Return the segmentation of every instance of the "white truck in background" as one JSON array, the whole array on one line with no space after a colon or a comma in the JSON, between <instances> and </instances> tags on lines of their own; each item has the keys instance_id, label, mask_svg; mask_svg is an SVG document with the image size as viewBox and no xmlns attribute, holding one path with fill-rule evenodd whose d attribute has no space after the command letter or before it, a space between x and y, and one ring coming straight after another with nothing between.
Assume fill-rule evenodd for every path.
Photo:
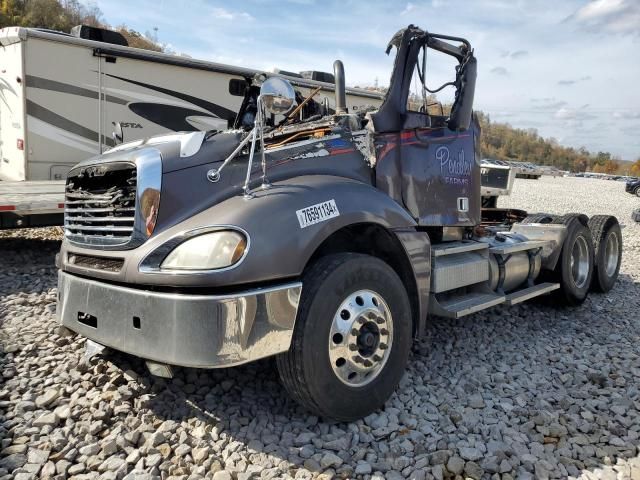
<instances>
[{"instance_id":1,"label":"white truck in background","mask_svg":"<svg viewBox=\"0 0 640 480\"><path fill-rule=\"evenodd\" d=\"M260 74L284 76L292 83L300 99L316 93L299 114L306 117L331 113L335 107L333 76L323 72L271 73L128 47L124 38L118 32L79 25L71 34L31 28L9 27L0 30L0 229L9 228L63 225L64 199L64 180L72 166L85 159L105 151L115 145L114 131L120 140L129 141L175 131L221 130L232 127L251 79ZM383 95L372 91L349 88L346 93L347 106L352 111L379 107Z\"/></svg>"}]
</instances>

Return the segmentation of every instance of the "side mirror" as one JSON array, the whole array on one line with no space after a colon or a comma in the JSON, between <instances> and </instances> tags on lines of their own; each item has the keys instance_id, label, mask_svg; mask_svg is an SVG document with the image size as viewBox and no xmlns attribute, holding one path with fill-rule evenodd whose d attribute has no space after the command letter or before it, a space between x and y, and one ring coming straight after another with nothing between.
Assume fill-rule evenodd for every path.
<instances>
[{"instance_id":1,"label":"side mirror","mask_svg":"<svg viewBox=\"0 0 640 480\"><path fill-rule=\"evenodd\" d=\"M291 110L295 104L295 92L292 86L287 80L277 77L270 77L262 85L260 89L260 97L266 111L274 115L285 114Z\"/></svg>"},{"instance_id":2,"label":"side mirror","mask_svg":"<svg viewBox=\"0 0 640 480\"><path fill-rule=\"evenodd\" d=\"M114 130L112 134L113 139L116 145L124 142L123 130L121 125L120 122L112 122L114 126Z\"/></svg>"},{"instance_id":3,"label":"side mirror","mask_svg":"<svg viewBox=\"0 0 640 480\"><path fill-rule=\"evenodd\" d=\"M275 115L286 114L295 106L295 91L287 80L277 77L270 77L262 83L257 101L257 110L253 128L224 161L220 167L212 169L207 172L207 179L214 183L220 179L220 171L236 156L241 152L245 145L251 142L243 191L245 199L251 199L254 195L250 190L250 184L253 161L257 143L260 145L260 152L262 160L262 190L271 187L266 175L266 160L264 140L264 131L265 123L264 118L265 112Z\"/></svg>"}]
</instances>

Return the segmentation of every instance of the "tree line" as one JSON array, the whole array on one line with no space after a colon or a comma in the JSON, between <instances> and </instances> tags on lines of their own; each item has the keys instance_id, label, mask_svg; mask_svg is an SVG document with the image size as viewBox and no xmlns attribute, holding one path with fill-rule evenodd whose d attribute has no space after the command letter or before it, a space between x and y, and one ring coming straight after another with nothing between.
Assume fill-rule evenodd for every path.
<instances>
[{"instance_id":1,"label":"tree line","mask_svg":"<svg viewBox=\"0 0 640 480\"><path fill-rule=\"evenodd\" d=\"M576 172L589 172L640 176L640 158L634 163L624 162L614 156L609 152L599 151L595 153L589 151L584 147L577 148L560 145L555 138L542 138L535 129L522 129L514 128L507 123L492 122L488 114L481 112L477 112L480 125L482 130L481 139L482 157L504 160L526 161L541 165L553 166L561 170Z\"/></svg>"},{"instance_id":2,"label":"tree line","mask_svg":"<svg viewBox=\"0 0 640 480\"><path fill-rule=\"evenodd\" d=\"M150 35L144 35L123 25L112 27L104 21L102 12L96 4L85 5L76 0L0 0L0 28L11 26L17 26L49 29L68 33L74 26L83 24L93 26L113 29L120 32L127 40L131 47L139 48L156 51L164 51L165 47L150 38Z\"/></svg>"}]
</instances>

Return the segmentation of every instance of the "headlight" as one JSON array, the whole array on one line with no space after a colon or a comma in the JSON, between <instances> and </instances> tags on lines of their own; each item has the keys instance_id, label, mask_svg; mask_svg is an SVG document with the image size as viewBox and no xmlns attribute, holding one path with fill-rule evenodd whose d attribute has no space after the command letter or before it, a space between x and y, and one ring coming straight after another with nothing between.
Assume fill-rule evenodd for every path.
<instances>
[{"instance_id":1,"label":"headlight","mask_svg":"<svg viewBox=\"0 0 640 480\"><path fill-rule=\"evenodd\" d=\"M210 270L228 267L233 265L241 259L246 251L247 241L244 235L237 231L221 230L196 236L185 241L172 250L161 264L161 269L178 270Z\"/></svg>"}]
</instances>

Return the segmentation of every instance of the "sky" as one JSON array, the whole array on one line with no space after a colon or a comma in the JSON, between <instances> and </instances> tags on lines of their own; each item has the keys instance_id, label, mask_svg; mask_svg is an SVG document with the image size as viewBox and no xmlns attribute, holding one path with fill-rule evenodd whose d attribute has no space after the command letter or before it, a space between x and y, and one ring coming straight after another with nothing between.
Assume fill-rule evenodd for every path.
<instances>
[{"instance_id":1,"label":"sky","mask_svg":"<svg viewBox=\"0 0 640 480\"><path fill-rule=\"evenodd\" d=\"M634 160L640 157L640 0L415 0L411 1L299 0L238 0L231 2L216 0L86 0L102 9L105 21L112 25L126 24L141 33L157 31L157 39L174 51L200 59L266 70L277 68L289 71L316 70L331 71L334 59L343 59L348 86L388 85L393 59L384 53L388 41L397 30L411 23L431 32L464 37L472 43L479 64L474 107L488 114L492 120L509 123L518 128L535 128L542 136L554 138L563 145L586 148L594 152L607 151L624 160ZM427 84L432 88L452 78L454 62L436 54L428 58ZM451 99L450 93L440 97L444 101Z\"/></svg>"}]
</instances>

